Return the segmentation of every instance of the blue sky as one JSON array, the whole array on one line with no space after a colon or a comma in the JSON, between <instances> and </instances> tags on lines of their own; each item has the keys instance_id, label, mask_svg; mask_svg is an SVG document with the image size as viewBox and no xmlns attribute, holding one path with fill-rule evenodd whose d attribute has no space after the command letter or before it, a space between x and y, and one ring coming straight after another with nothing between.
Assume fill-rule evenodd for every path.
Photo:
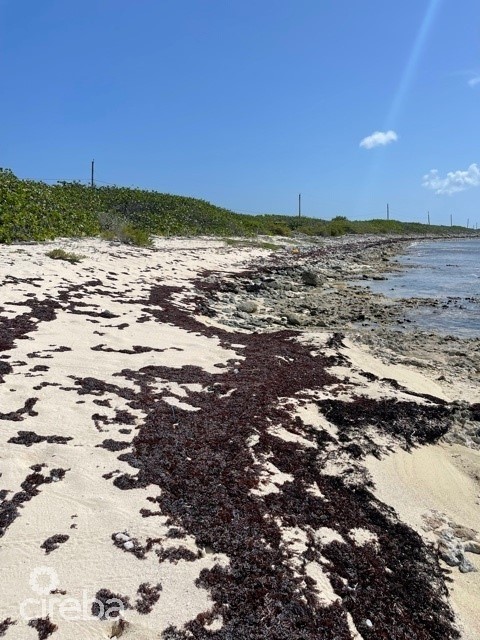
<instances>
[{"instance_id":1,"label":"blue sky","mask_svg":"<svg viewBox=\"0 0 480 640\"><path fill-rule=\"evenodd\" d=\"M199 197L238 211L295 213L300 191L303 213L328 219L339 214L353 218L383 217L388 201L392 218L422 220L429 209L433 221L449 223L451 212L458 223L480 223L480 2L472 0L174 0L0 0L0 166L11 168L18 176L42 179L88 179L91 159L95 158L98 180Z\"/></svg>"}]
</instances>

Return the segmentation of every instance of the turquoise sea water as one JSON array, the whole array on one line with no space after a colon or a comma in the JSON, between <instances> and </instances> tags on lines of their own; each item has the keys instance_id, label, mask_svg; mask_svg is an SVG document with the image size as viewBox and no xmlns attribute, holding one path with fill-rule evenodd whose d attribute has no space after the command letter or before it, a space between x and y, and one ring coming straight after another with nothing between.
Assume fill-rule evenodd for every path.
<instances>
[{"instance_id":1,"label":"turquoise sea water","mask_svg":"<svg viewBox=\"0 0 480 640\"><path fill-rule=\"evenodd\" d=\"M396 298L410 298L415 297L435 298L439 304L434 307L421 306L417 309L409 312L407 316L412 322L421 328L436 332L466 337L480 337L480 238L442 241L424 241L412 243L404 255L396 260L407 268L403 272L389 275L386 281L372 281L369 285L372 291Z\"/></svg>"}]
</instances>

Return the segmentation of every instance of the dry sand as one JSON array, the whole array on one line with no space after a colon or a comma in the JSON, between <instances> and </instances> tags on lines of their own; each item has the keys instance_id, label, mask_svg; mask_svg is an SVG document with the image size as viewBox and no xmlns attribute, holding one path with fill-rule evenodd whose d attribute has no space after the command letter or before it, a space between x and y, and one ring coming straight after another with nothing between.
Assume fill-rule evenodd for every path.
<instances>
[{"instance_id":1,"label":"dry sand","mask_svg":"<svg viewBox=\"0 0 480 640\"><path fill-rule=\"evenodd\" d=\"M63 481L44 486L39 495L25 505L0 542L1 583L0 590L0 621L7 618L19 621L7 631L8 640L36 638L38 633L19 618L19 604L30 598L38 600L25 607L29 618L41 617L41 596L32 591L30 580L34 568L49 566L59 578L56 587L82 603L90 600L107 583L112 592L129 595L134 602L138 585L162 583L162 606L154 608L148 619L135 611L127 614L131 626L126 637L152 638L153 629L161 631L170 625L180 626L212 606L206 591L193 585L202 569L227 560L209 554L193 562L165 563L159 572L158 559L152 554L140 562L130 553L119 551L112 543L111 534L124 531L144 544L147 538L166 536L165 518L143 518L138 510L152 507L147 498L159 494L143 489L122 492L101 476L113 470L129 471L129 464L113 460L110 452L96 446L108 437L118 439L120 424L104 426L99 433L91 416L95 412L112 417L127 406L115 398L110 407L101 407L61 387L72 388L73 377L97 377L108 382L119 383L113 375L128 366L143 367L153 364L177 367L192 365L211 371L237 354L221 348L217 341L170 326L134 322L142 313L142 302L126 307L94 292L81 300L98 313L106 306L117 318L86 323L88 317L60 311L53 322L41 323L34 335L15 344L11 359L21 362L1 387L1 413L18 410L29 397L39 397L34 416L27 416L22 422L0 421L0 488L15 494L35 463L68 470ZM197 239L163 241L161 253L129 249L94 240L2 248L0 303L6 314L16 315L27 308L11 305L21 303L32 291L40 300L55 295L67 285L85 282L86 277L99 279L121 298L127 290L131 299L143 298L155 280L174 285L187 283L202 269L234 269L237 256L239 268L243 256L222 249L224 242ZM64 640L109 637L112 623L96 621L64 621L57 611L63 597L49 597L49 605L55 608L50 618L58 625L58 636ZM28 448L7 442L19 430L74 438L70 445L41 443ZM79 266L46 258L45 253L58 245L86 257ZM56 533L70 535L69 541L47 556L40 544ZM148 346L160 351L126 355L118 352L136 345ZM90 348L101 343L114 352L95 352ZM182 388L166 387L165 392L182 396ZM194 541L186 539L181 544L197 551ZM37 365L49 366L46 372L34 372ZM61 384L35 390L40 383ZM116 328L123 323L129 324L123 329ZM69 351L54 351L65 346Z\"/></svg>"}]
</instances>

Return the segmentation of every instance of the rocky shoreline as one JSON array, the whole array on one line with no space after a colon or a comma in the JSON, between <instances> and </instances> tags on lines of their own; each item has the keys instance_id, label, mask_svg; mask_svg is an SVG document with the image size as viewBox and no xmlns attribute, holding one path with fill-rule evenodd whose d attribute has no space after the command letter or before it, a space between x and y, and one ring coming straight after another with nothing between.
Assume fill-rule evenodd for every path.
<instances>
[{"instance_id":1,"label":"rocky shoreline","mask_svg":"<svg viewBox=\"0 0 480 640\"><path fill-rule=\"evenodd\" d=\"M407 316L409 311L421 308L437 308L442 304L434 298L415 298L393 299L370 291L367 287L359 285L359 281L385 280L387 275L406 269L394 259L412 242L412 238L369 238L347 239L319 244L304 240L294 247L287 245L260 263L257 269L227 276L208 273L199 286L204 292L206 306L200 309L226 326L249 331L263 331L293 328L309 331L340 331L356 344L367 346L373 354L389 364L399 364L412 367L431 376L447 391L461 379L462 392L458 398L458 420L445 437L446 441L480 449L480 435L477 424L469 422L465 409L469 402L479 402L480 396L480 338L465 338L428 332L415 326ZM452 298L451 305L460 303Z\"/></svg>"}]
</instances>

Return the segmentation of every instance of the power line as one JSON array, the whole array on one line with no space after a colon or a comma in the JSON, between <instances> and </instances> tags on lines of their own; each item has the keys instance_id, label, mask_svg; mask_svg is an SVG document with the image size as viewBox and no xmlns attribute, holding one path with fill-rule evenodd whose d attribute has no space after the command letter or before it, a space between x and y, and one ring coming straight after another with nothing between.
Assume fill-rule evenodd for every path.
<instances>
[{"instance_id":1,"label":"power line","mask_svg":"<svg viewBox=\"0 0 480 640\"><path fill-rule=\"evenodd\" d=\"M107 181L99 180L97 177L95 180L95 183L98 183L110 186L116 186L115 183L105 182Z\"/></svg>"}]
</instances>

